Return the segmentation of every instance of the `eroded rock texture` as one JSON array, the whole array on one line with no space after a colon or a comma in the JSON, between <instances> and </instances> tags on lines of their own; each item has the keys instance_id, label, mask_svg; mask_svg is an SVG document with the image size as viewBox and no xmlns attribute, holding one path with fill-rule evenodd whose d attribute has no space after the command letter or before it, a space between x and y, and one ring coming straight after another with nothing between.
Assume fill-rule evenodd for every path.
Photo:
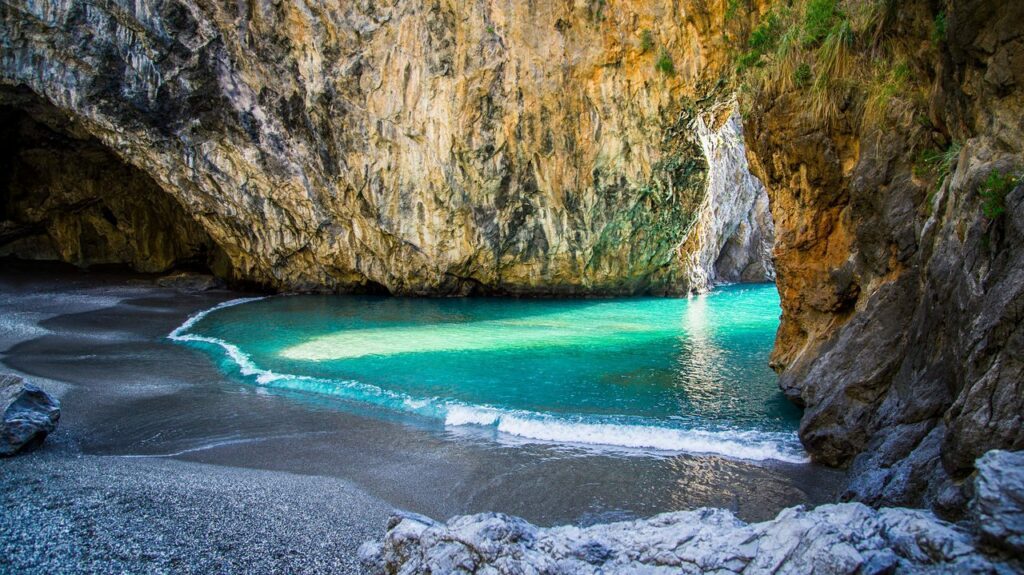
<instances>
[{"instance_id":1,"label":"eroded rock texture","mask_svg":"<svg viewBox=\"0 0 1024 575\"><path fill-rule=\"evenodd\" d=\"M982 540L993 547L1018 556L1024 556L1024 452L1010 452L993 450L977 461L978 476L974 483L973 496L970 503L971 514Z\"/></svg>"},{"instance_id":2,"label":"eroded rock texture","mask_svg":"<svg viewBox=\"0 0 1024 575\"><path fill-rule=\"evenodd\" d=\"M974 459L992 448L1021 449L1024 440L1024 187L1005 190L1004 214L985 215L979 191L993 171L1008 176L1024 168L1024 50L1024 3L951 2L943 16L946 38L936 44L934 5L919 2L899 3L891 32L919 49L920 61L934 64L920 80L930 84L926 118L893 111L879 122L869 122L852 90L834 123L807 114L808 100L797 90L754 103L746 131L753 166L769 189L775 226L775 261L784 315L772 358L787 396L806 407L799 434L815 459L834 465L852 464L849 496L875 504L932 505L953 515L963 508L964 496L957 484L972 471ZM953 150L949 178L922 179L914 166L927 147Z\"/></svg>"},{"instance_id":3,"label":"eroded rock texture","mask_svg":"<svg viewBox=\"0 0 1024 575\"><path fill-rule=\"evenodd\" d=\"M1012 573L1022 568L1019 559L985 547L974 531L942 521L928 511L894 508L875 510L857 502L822 506L809 511L799 506L782 511L775 520L748 525L724 509L706 509L662 514L649 519L583 527L568 526L541 529L519 518L494 513L460 516L440 524L420 515L393 515L383 542L367 542L359 552L368 569L380 573L411 575L423 573L535 573L539 574L656 573L827 573L831 574L876 573ZM980 464L979 492L986 493L985 515L977 517L999 534L993 542L1006 543L1006 533L1018 528L1024 502L1020 498L1021 455L995 451Z\"/></svg>"},{"instance_id":4,"label":"eroded rock texture","mask_svg":"<svg viewBox=\"0 0 1024 575\"><path fill-rule=\"evenodd\" d=\"M697 215L696 222L683 250L687 257L690 287L699 289L719 283L766 282L774 280L774 270L771 260L774 230L766 190L759 180L751 174L747 163L741 118L736 105L729 105L698 118L696 127L698 138L709 162L708 189Z\"/></svg>"},{"instance_id":5,"label":"eroded rock texture","mask_svg":"<svg viewBox=\"0 0 1024 575\"><path fill-rule=\"evenodd\" d=\"M5 84L24 85L65 111L83 130L143 172L180 203L225 254L236 276L282 289L339 289L382 286L397 294L522 293L557 294L681 293L690 288L694 261L716 261L717 255L695 255L706 243L692 241L683 246L704 204L709 169L697 135L697 116L721 95L720 72L729 64L722 36L706 7L672 2L422 2L228 3L177 0L99 4L74 0L18 0L0 5L0 77Z\"/></svg>"}]
</instances>

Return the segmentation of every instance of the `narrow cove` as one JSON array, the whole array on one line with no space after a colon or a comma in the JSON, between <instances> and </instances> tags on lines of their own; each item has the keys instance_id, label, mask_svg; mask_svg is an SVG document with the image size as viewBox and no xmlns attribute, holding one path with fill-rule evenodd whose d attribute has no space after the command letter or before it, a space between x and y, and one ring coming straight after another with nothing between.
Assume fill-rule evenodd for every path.
<instances>
[{"instance_id":1,"label":"narrow cove","mask_svg":"<svg viewBox=\"0 0 1024 575\"><path fill-rule=\"evenodd\" d=\"M678 1L253 3L14 1L0 3L0 511L0 573L544 573L550 575L634 573L1024 573L1024 122L1024 2L909 0Z\"/></svg>"}]
</instances>

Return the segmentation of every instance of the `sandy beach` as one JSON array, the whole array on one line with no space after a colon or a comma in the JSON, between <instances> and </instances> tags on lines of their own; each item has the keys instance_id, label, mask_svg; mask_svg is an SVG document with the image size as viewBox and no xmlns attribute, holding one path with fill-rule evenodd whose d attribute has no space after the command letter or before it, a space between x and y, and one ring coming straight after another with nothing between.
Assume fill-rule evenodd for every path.
<instances>
[{"instance_id":1,"label":"sandy beach","mask_svg":"<svg viewBox=\"0 0 1024 575\"><path fill-rule=\"evenodd\" d=\"M382 535L389 513L398 507L437 518L490 510L518 515L542 525L587 524L705 506L729 508L748 521L768 519L784 507L835 500L840 473L809 464L753 463L718 457L608 453L509 440L490 430L446 429L443 425L308 394L273 392L230 379L206 353L167 340L165 336L195 312L246 294L224 290L190 294L156 286L153 277L111 272L83 273L67 267L21 267L5 262L0 274L0 347L4 371L21 374L62 400L61 426L39 451L0 461L3 513L0 517L0 571L22 573L101 572L359 572L354 551L364 540Z\"/></svg>"}]
</instances>

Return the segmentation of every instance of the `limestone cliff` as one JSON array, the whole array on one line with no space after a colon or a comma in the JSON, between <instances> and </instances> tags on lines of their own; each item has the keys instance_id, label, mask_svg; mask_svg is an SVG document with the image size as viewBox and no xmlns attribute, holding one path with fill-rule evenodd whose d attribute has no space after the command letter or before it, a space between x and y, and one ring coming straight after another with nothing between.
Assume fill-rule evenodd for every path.
<instances>
[{"instance_id":1,"label":"limestone cliff","mask_svg":"<svg viewBox=\"0 0 1024 575\"><path fill-rule=\"evenodd\" d=\"M180 0L98 4L73 0L18 0L0 5L0 83L29 88L67 116L70 122L149 178L180 205L225 256L223 268L239 278L281 289L383 288L399 294L531 293L584 294L678 293L706 287L708 277L763 279L762 233L750 228L765 219L740 213L743 237L729 245L725 262L743 266L737 273L709 274L696 269L712 269L728 237L687 238L707 207L709 136L698 138L698 116L722 98L719 74L729 64L715 22L705 7L671 2L425 2L225 3ZM733 221L705 228L708 232L735 230Z\"/></svg>"},{"instance_id":2,"label":"limestone cliff","mask_svg":"<svg viewBox=\"0 0 1024 575\"><path fill-rule=\"evenodd\" d=\"M741 118L736 105L730 104L716 114L715 110L699 118L696 125L697 135L709 164L707 192L698 210L693 230L689 235L682 251L687 257L685 262L691 288L700 289L719 283L760 282L774 281L774 270L771 258L773 239L773 223L769 209L767 192L759 180L751 174L748 166Z\"/></svg>"},{"instance_id":3,"label":"limestone cliff","mask_svg":"<svg viewBox=\"0 0 1024 575\"><path fill-rule=\"evenodd\" d=\"M874 86L870 67L851 81L818 84L813 74L840 61L832 51L806 68L805 85L780 83L756 92L748 113L747 138L754 170L768 186L775 227L775 264L784 313L772 360L786 395L806 408L799 434L816 460L852 467L849 496L880 505L932 505L953 515L963 508L962 481L972 472L974 459L991 448L1024 448L1024 209L1024 189L1014 177L1024 166L1024 4L974 1L947 3L909 2L876 14L862 37L844 32L843 43L881 59L887 44L896 48ZM825 107L813 105L816 95L832 98ZM854 15L855 2L840 6ZM843 66L858 66L855 55ZM833 17L842 31L844 16Z\"/></svg>"}]
</instances>

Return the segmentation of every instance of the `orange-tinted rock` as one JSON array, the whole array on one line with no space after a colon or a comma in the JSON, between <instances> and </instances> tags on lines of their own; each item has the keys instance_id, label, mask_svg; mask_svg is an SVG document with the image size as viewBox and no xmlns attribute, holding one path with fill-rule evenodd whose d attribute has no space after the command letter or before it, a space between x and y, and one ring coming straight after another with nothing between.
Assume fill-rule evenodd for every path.
<instances>
[{"instance_id":1,"label":"orange-tinted rock","mask_svg":"<svg viewBox=\"0 0 1024 575\"><path fill-rule=\"evenodd\" d=\"M702 6L670 2L484 3L430 2L227 5L212 2L143 4L117 9L71 0L23 0L0 7L0 77L5 84L24 84L68 114L80 127L144 173L181 204L224 253L236 277L281 289L341 290L379 286L401 294L528 293L547 294L685 293L690 287L689 253L679 252L706 195L708 165L695 135L694 118L717 100L729 98L717 81L730 62L720 24L724 2L711 14ZM674 70L654 66L664 53Z\"/></svg>"}]
</instances>

